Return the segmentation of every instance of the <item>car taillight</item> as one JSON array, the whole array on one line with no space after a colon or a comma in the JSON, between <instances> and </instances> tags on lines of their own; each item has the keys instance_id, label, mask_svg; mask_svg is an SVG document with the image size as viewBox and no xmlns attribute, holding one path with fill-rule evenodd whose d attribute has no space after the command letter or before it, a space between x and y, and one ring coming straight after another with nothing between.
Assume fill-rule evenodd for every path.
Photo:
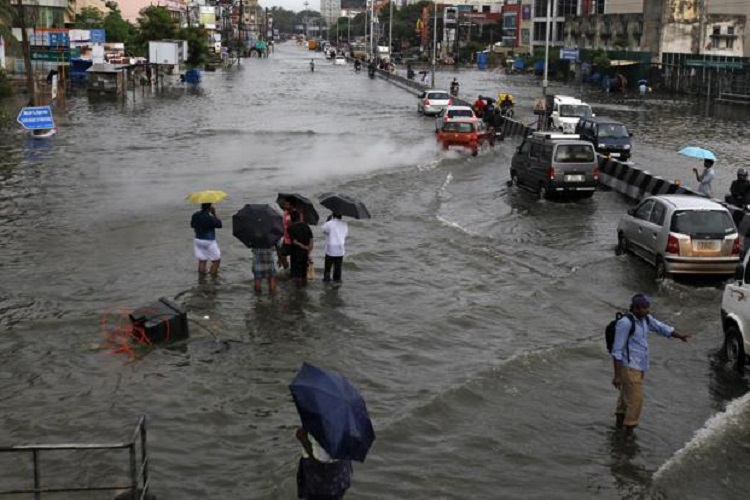
<instances>
[{"instance_id":1,"label":"car taillight","mask_svg":"<svg viewBox=\"0 0 750 500\"><path fill-rule=\"evenodd\" d=\"M448 100L448 105L450 105L448 106L453 105L453 101L452 98Z\"/></svg>"},{"instance_id":2,"label":"car taillight","mask_svg":"<svg viewBox=\"0 0 750 500\"><path fill-rule=\"evenodd\" d=\"M430 103L429 99L425 99L424 101L424 105L430 105Z\"/></svg>"},{"instance_id":3,"label":"car taillight","mask_svg":"<svg viewBox=\"0 0 750 500\"><path fill-rule=\"evenodd\" d=\"M552 167L550 167L547 172L547 176L549 180L554 180L555 178L555 169Z\"/></svg>"},{"instance_id":4,"label":"car taillight","mask_svg":"<svg viewBox=\"0 0 750 500\"><path fill-rule=\"evenodd\" d=\"M471 140L475 141L478 140L478 134L476 133L472 133L471 136Z\"/></svg>"},{"instance_id":5,"label":"car taillight","mask_svg":"<svg viewBox=\"0 0 750 500\"><path fill-rule=\"evenodd\" d=\"M597 181L599 180L599 171L598 167L594 169L593 176L594 180Z\"/></svg>"},{"instance_id":6,"label":"car taillight","mask_svg":"<svg viewBox=\"0 0 750 500\"><path fill-rule=\"evenodd\" d=\"M680 255L680 248L679 241L674 235L670 234L668 237L666 248L666 253Z\"/></svg>"},{"instance_id":7,"label":"car taillight","mask_svg":"<svg viewBox=\"0 0 750 500\"><path fill-rule=\"evenodd\" d=\"M733 244L732 251L732 255L739 255L740 253L740 241L739 237L734 239Z\"/></svg>"}]
</instances>

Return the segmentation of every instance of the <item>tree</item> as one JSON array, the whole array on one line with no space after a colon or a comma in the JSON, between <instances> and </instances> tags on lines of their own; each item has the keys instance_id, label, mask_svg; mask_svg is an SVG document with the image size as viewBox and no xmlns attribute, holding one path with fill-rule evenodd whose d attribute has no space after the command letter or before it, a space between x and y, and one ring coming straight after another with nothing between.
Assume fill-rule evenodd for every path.
<instances>
[{"instance_id":1,"label":"tree","mask_svg":"<svg viewBox=\"0 0 750 500\"><path fill-rule=\"evenodd\" d=\"M76 14L74 22L76 29L87 29L104 28L104 14L98 9L94 7L84 7L80 13Z\"/></svg>"},{"instance_id":2,"label":"tree","mask_svg":"<svg viewBox=\"0 0 750 500\"><path fill-rule=\"evenodd\" d=\"M207 36L206 32L201 28L191 27L180 30L179 34L179 38L188 41L188 51L189 55L186 64L191 67L196 67L205 63L209 52L206 42Z\"/></svg>"},{"instance_id":3,"label":"tree","mask_svg":"<svg viewBox=\"0 0 750 500\"><path fill-rule=\"evenodd\" d=\"M15 39L12 34L11 28L12 28L15 15L15 10L11 4L10 0L0 0L0 36L2 36L6 42L8 42Z\"/></svg>"},{"instance_id":4,"label":"tree","mask_svg":"<svg viewBox=\"0 0 750 500\"><path fill-rule=\"evenodd\" d=\"M176 22L165 7L157 6L150 6L141 10L137 20L138 24L138 33L136 42L134 47L135 51L138 55L146 55L149 41L168 39L175 39L178 27Z\"/></svg>"},{"instance_id":5,"label":"tree","mask_svg":"<svg viewBox=\"0 0 750 500\"><path fill-rule=\"evenodd\" d=\"M109 42L131 44L134 40L136 34L134 26L129 22L123 19L117 3L111 0L105 4L109 10L103 20L103 26L106 31L106 37Z\"/></svg>"}]
</instances>

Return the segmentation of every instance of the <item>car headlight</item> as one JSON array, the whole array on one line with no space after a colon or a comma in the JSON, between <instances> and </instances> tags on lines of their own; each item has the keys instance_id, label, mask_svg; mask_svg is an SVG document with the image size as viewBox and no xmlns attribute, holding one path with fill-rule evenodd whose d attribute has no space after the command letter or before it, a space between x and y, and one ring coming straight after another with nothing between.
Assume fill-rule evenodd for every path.
<instances>
[{"instance_id":1,"label":"car headlight","mask_svg":"<svg viewBox=\"0 0 750 500\"><path fill-rule=\"evenodd\" d=\"M600 144L602 143L598 144L598 148L601 149L605 149L607 147L606 144Z\"/></svg>"},{"instance_id":2,"label":"car headlight","mask_svg":"<svg viewBox=\"0 0 750 500\"><path fill-rule=\"evenodd\" d=\"M626 150L630 150L631 149L631 145L627 144L622 147Z\"/></svg>"}]
</instances>

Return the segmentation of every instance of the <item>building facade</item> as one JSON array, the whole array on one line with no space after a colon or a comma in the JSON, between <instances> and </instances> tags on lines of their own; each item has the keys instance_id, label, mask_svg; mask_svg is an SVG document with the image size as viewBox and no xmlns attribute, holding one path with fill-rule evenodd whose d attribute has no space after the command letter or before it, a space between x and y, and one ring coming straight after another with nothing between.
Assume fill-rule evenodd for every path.
<instances>
[{"instance_id":1,"label":"building facade","mask_svg":"<svg viewBox=\"0 0 750 500\"><path fill-rule=\"evenodd\" d=\"M180 20L186 11L187 5L186 0L117 0L118 5L124 19L129 21L135 23L141 10L150 6L161 6L168 9L176 20Z\"/></svg>"}]
</instances>

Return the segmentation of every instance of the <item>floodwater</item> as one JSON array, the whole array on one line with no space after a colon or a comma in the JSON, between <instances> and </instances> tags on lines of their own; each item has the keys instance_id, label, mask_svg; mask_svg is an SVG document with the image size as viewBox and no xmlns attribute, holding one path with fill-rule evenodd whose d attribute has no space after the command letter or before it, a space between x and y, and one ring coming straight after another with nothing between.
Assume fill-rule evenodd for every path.
<instances>
[{"instance_id":1,"label":"floodwater","mask_svg":"<svg viewBox=\"0 0 750 500\"><path fill-rule=\"evenodd\" d=\"M598 192L592 200L572 203L537 202L533 195L505 187L514 143L510 140L479 157L436 153L431 120L417 116L415 96L386 82L319 60L314 75L308 71L309 52L284 44L268 60L249 60L240 68L205 74L201 93L177 90L120 104L70 97L67 112L57 112L60 132L52 141L29 142L15 132L0 136L0 395L2 444L121 441L128 438L139 414L148 415L151 485L161 499L295 499L295 472L299 448L292 435L299 420L286 387L303 360L342 372L365 394L378 437L365 464L356 464L351 499L566 499L603 498L744 499L750 486L750 399L747 380L731 372L714 356L722 343L719 283L656 283L653 269L632 257L614 255L616 223L631 202L614 192ZM274 202L277 191L298 191L313 197L327 191L346 192L365 201L374 219L351 222L342 288L325 287L318 281L299 293L285 281L274 298L252 292L250 252L231 236L230 215L246 203ZM686 101L657 98L619 102L596 92L586 96L599 114L615 115L635 132L635 163L663 176L687 179L695 162L674 153L686 144L704 145L719 153L717 193L725 192L736 168L750 160L745 120ZM615 392L602 334L605 325L637 290L653 295L655 316L695 335L689 344L654 337L643 419L634 444L623 445L612 433ZM103 315L147 305L160 296L172 297L189 311L191 340L129 362L101 348ZM206 188L225 189L231 196L217 207L227 226L218 233L224 257L219 280L200 280L196 273L185 193ZM42 455L44 485L99 484L126 469L126 453L70 454ZM507 88L519 97L520 117L532 122L530 100L540 89L526 77L507 78L496 73L458 73L466 98ZM0 455L1 489L31 485L30 457ZM318 276L322 265L322 234L315 228ZM439 74L446 87L454 73Z\"/></svg>"}]
</instances>

